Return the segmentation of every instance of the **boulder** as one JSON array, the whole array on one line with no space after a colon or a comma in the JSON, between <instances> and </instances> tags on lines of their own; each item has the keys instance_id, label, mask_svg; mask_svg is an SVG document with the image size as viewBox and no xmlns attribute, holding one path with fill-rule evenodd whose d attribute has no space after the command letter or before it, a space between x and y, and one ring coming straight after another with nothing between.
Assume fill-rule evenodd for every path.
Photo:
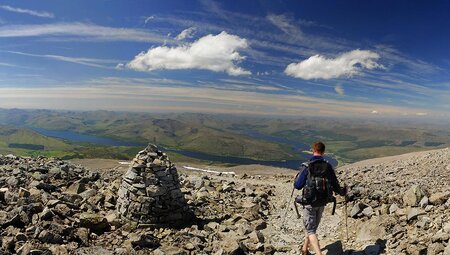
<instances>
[{"instance_id":1,"label":"boulder","mask_svg":"<svg viewBox=\"0 0 450 255\"><path fill-rule=\"evenodd\" d=\"M362 214L368 217L371 217L372 216L374 212L372 207L370 206L367 207L362 210Z\"/></svg>"},{"instance_id":2,"label":"boulder","mask_svg":"<svg viewBox=\"0 0 450 255\"><path fill-rule=\"evenodd\" d=\"M429 199L429 202L434 205L440 205L445 203L450 196L450 192L437 192L432 194Z\"/></svg>"},{"instance_id":3,"label":"boulder","mask_svg":"<svg viewBox=\"0 0 450 255\"><path fill-rule=\"evenodd\" d=\"M450 255L450 239L449 242L447 244L445 249L444 250L443 255Z\"/></svg>"},{"instance_id":4,"label":"boulder","mask_svg":"<svg viewBox=\"0 0 450 255\"><path fill-rule=\"evenodd\" d=\"M43 231L39 233L38 237L39 241L43 242L43 243L62 244L63 242L63 238L61 235L51 232L47 230L43 230Z\"/></svg>"},{"instance_id":5,"label":"boulder","mask_svg":"<svg viewBox=\"0 0 450 255\"><path fill-rule=\"evenodd\" d=\"M358 242L371 241L375 241L379 239L383 239L386 234L386 230L384 226L381 223L380 225L380 221L379 217L373 217L369 220L361 223L358 228L357 231L356 241Z\"/></svg>"},{"instance_id":6,"label":"boulder","mask_svg":"<svg viewBox=\"0 0 450 255\"><path fill-rule=\"evenodd\" d=\"M417 206L419 202L425 194L421 188L419 186L415 185L408 189L403 196L403 205L406 206Z\"/></svg>"},{"instance_id":7,"label":"boulder","mask_svg":"<svg viewBox=\"0 0 450 255\"><path fill-rule=\"evenodd\" d=\"M448 221L443 227L443 231L447 233L450 233L450 221Z\"/></svg>"},{"instance_id":8,"label":"boulder","mask_svg":"<svg viewBox=\"0 0 450 255\"><path fill-rule=\"evenodd\" d=\"M429 200L427 196L425 196L420 200L419 204L421 208L426 208L427 204L428 206Z\"/></svg>"},{"instance_id":9,"label":"boulder","mask_svg":"<svg viewBox=\"0 0 450 255\"><path fill-rule=\"evenodd\" d=\"M158 239L152 235L150 234L141 234L143 235L135 236L133 235L130 239L132 245L134 249L151 248L156 248L160 246L160 243Z\"/></svg>"},{"instance_id":10,"label":"boulder","mask_svg":"<svg viewBox=\"0 0 450 255\"><path fill-rule=\"evenodd\" d=\"M103 232L109 229L111 227L110 226L107 220L104 216L98 214L86 213L82 213L79 215L80 225L82 227L84 227L89 229L94 232Z\"/></svg>"},{"instance_id":11,"label":"boulder","mask_svg":"<svg viewBox=\"0 0 450 255\"><path fill-rule=\"evenodd\" d=\"M79 194L85 191L86 187L85 188L85 183L81 182L82 181L78 181L74 183L67 188L66 192L69 193L75 194Z\"/></svg>"},{"instance_id":12,"label":"boulder","mask_svg":"<svg viewBox=\"0 0 450 255\"><path fill-rule=\"evenodd\" d=\"M418 216L424 213L422 212L417 208L408 208L407 211L407 221L411 221L417 219Z\"/></svg>"},{"instance_id":13,"label":"boulder","mask_svg":"<svg viewBox=\"0 0 450 255\"><path fill-rule=\"evenodd\" d=\"M440 252L443 252L445 248L444 244L439 242L434 242L429 245L427 249L427 255L438 255L442 253Z\"/></svg>"},{"instance_id":14,"label":"boulder","mask_svg":"<svg viewBox=\"0 0 450 255\"><path fill-rule=\"evenodd\" d=\"M397 204L395 203L393 203L389 208L389 213L392 214L396 212L399 208Z\"/></svg>"}]
</instances>

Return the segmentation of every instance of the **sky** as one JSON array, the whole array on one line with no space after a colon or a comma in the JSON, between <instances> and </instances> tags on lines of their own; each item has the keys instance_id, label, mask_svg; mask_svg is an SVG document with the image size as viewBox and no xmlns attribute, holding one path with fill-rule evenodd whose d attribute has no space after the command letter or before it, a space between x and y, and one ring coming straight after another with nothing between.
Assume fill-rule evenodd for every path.
<instances>
[{"instance_id":1,"label":"sky","mask_svg":"<svg viewBox=\"0 0 450 255\"><path fill-rule=\"evenodd\" d=\"M450 18L450 1L286 1L274 0L224 1L201 0L151 1L64 1L52 0L30 1L0 1L0 108L28 108L72 110L104 110L150 112L194 112L283 116L318 116L448 120L450 116Z\"/></svg>"}]
</instances>

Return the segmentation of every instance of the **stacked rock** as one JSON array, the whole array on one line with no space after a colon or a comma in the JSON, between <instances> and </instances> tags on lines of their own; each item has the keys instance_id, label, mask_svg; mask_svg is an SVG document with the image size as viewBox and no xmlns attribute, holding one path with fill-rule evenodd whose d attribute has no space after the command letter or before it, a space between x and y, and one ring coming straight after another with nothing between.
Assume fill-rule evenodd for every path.
<instances>
[{"instance_id":1,"label":"stacked rock","mask_svg":"<svg viewBox=\"0 0 450 255\"><path fill-rule=\"evenodd\" d=\"M183 224L188 220L192 219L192 214L180 189L180 184L176 167L169 160L166 154L158 150L155 145L149 144L145 149L139 152L133 160L130 167L122 179L122 183L119 189L118 194L117 209L122 218L143 224L161 225L172 224Z\"/></svg>"}]
</instances>

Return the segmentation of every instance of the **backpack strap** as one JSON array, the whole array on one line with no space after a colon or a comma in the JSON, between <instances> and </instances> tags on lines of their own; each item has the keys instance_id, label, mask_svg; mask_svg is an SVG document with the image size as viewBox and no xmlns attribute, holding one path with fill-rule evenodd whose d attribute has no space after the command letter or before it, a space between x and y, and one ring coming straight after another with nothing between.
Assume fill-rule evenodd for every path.
<instances>
[{"instance_id":1,"label":"backpack strap","mask_svg":"<svg viewBox=\"0 0 450 255\"><path fill-rule=\"evenodd\" d=\"M308 167L309 167L310 162L305 162L301 163L301 166Z\"/></svg>"},{"instance_id":2,"label":"backpack strap","mask_svg":"<svg viewBox=\"0 0 450 255\"><path fill-rule=\"evenodd\" d=\"M328 160L326 160L322 158L323 159L318 159L312 160L306 163L308 163L309 166L309 164L313 164L313 163L322 161L323 162L329 163Z\"/></svg>"},{"instance_id":3,"label":"backpack strap","mask_svg":"<svg viewBox=\"0 0 450 255\"><path fill-rule=\"evenodd\" d=\"M307 182L311 182L311 172L309 166L307 169L308 173L307 171Z\"/></svg>"}]
</instances>

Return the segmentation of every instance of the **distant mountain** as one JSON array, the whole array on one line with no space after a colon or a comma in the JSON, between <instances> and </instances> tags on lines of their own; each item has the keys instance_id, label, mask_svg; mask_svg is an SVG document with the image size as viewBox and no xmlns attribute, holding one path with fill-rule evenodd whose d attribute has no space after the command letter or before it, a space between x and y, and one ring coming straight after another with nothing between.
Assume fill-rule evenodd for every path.
<instances>
[{"instance_id":1,"label":"distant mountain","mask_svg":"<svg viewBox=\"0 0 450 255\"><path fill-rule=\"evenodd\" d=\"M86 112L37 110L0 109L0 123L18 127L41 128L52 130L65 130L98 136L141 145L151 142L159 145L167 149L199 152L213 155L228 156L266 160L285 160L292 159L305 160L299 155L301 150L308 150L311 143L318 140L324 141L327 146L327 152L331 153L342 163L349 163L369 158L387 156L427 149L450 146L450 135L448 130L443 126L429 124L384 122L373 120L316 118L281 119L224 115L214 115L190 113L176 114L161 114L95 111ZM85 157L121 155L120 157L131 157L136 149L126 148L100 147L92 146L76 147L84 152Z\"/></svg>"}]
</instances>

